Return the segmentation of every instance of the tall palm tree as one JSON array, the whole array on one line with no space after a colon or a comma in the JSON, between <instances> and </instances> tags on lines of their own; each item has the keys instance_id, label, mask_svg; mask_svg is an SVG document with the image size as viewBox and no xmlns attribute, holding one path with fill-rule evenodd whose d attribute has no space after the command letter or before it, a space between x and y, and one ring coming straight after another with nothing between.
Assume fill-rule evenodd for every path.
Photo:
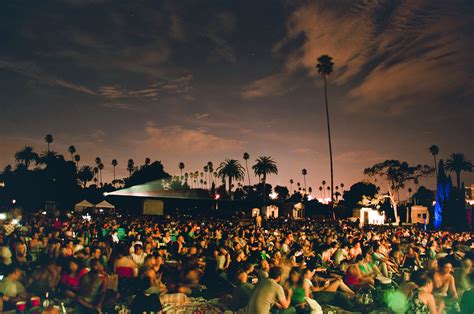
<instances>
[{"instance_id":1,"label":"tall palm tree","mask_svg":"<svg viewBox=\"0 0 474 314\"><path fill-rule=\"evenodd\" d=\"M208 173L208 168L207 163L203 168L204 174L206 178L207 181ZM207 189L207 186L206 187Z\"/></svg>"},{"instance_id":2,"label":"tall palm tree","mask_svg":"<svg viewBox=\"0 0 474 314\"><path fill-rule=\"evenodd\" d=\"M129 159L127 163L127 171L129 172L129 176L131 176L133 171L134 171L135 167L134 166L134 161L133 159Z\"/></svg>"},{"instance_id":3,"label":"tall palm tree","mask_svg":"<svg viewBox=\"0 0 474 314\"><path fill-rule=\"evenodd\" d=\"M304 183L305 189L307 188L306 181L307 169L302 169L302 174L304 178Z\"/></svg>"},{"instance_id":4,"label":"tall palm tree","mask_svg":"<svg viewBox=\"0 0 474 314\"><path fill-rule=\"evenodd\" d=\"M328 105L327 88L327 79L329 75L333 72L333 68L334 64L331 57L327 55L321 55L317 60L318 62L316 66L318 73L322 74L324 81L324 88L326 111L327 124L328 136L329 147L330 163L330 172L331 178L330 182L331 198L331 203L333 204L334 197L333 192L334 194L334 182L333 161L332 150L331 133L329 113Z\"/></svg>"},{"instance_id":5,"label":"tall palm tree","mask_svg":"<svg viewBox=\"0 0 474 314\"><path fill-rule=\"evenodd\" d=\"M324 199L323 196L323 187L321 186L320 185L319 189L321 196L322 199Z\"/></svg>"},{"instance_id":6,"label":"tall palm tree","mask_svg":"<svg viewBox=\"0 0 474 314\"><path fill-rule=\"evenodd\" d=\"M79 163L81 159L81 158L79 154L77 154L74 156L74 160L76 163L76 167L79 168Z\"/></svg>"},{"instance_id":7,"label":"tall palm tree","mask_svg":"<svg viewBox=\"0 0 474 314\"><path fill-rule=\"evenodd\" d=\"M96 166L97 166L102 162L100 157L96 157L95 160Z\"/></svg>"},{"instance_id":8,"label":"tall palm tree","mask_svg":"<svg viewBox=\"0 0 474 314\"><path fill-rule=\"evenodd\" d=\"M432 156L433 156L434 162L434 166L436 178L438 177L438 173L436 156L439 154L439 150L438 146L434 145L432 145L429 147L429 151Z\"/></svg>"},{"instance_id":9,"label":"tall palm tree","mask_svg":"<svg viewBox=\"0 0 474 314\"><path fill-rule=\"evenodd\" d=\"M47 144L47 151L51 150L50 149L50 145L53 141L54 140L52 135L51 134L47 134L44 139Z\"/></svg>"},{"instance_id":10,"label":"tall palm tree","mask_svg":"<svg viewBox=\"0 0 474 314\"><path fill-rule=\"evenodd\" d=\"M278 169L275 161L269 156L261 156L256 159L256 163L252 167L253 170L255 175L256 175L260 178L262 178L263 188L263 200L265 206L266 199L267 197L265 189L266 187L266 180L268 175L273 174L277 175L278 173Z\"/></svg>"},{"instance_id":11,"label":"tall palm tree","mask_svg":"<svg viewBox=\"0 0 474 314\"><path fill-rule=\"evenodd\" d=\"M113 177L114 179L112 180L116 181L116 168L118 164L118 161L115 159L113 159L111 163L111 164L113 167Z\"/></svg>"},{"instance_id":12,"label":"tall palm tree","mask_svg":"<svg viewBox=\"0 0 474 314\"><path fill-rule=\"evenodd\" d=\"M100 183L101 187L103 184L102 175L102 171L104 168L104 164L101 162L98 166L99 171Z\"/></svg>"},{"instance_id":13,"label":"tall palm tree","mask_svg":"<svg viewBox=\"0 0 474 314\"><path fill-rule=\"evenodd\" d=\"M76 149L75 146L71 145L70 147L69 145L68 151L71 155L71 160L74 161L74 154L76 153Z\"/></svg>"},{"instance_id":14,"label":"tall palm tree","mask_svg":"<svg viewBox=\"0 0 474 314\"><path fill-rule=\"evenodd\" d=\"M245 176L245 170L237 160L233 159L226 159L225 161L221 162L219 166L216 170L217 170L217 174L224 182L227 177L228 181L228 191L230 197L232 188L232 182L235 178L235 180L242 180Z\"/></svg>"},{"instance_id":15,"label":"tall palm tree","mask_svg":"<svg viewBox=\"0 0 474 314\"><path fill-rule=\"evenodd\" d=\"M180 162L178 166L180 170L181 175L183 175L183 170L185 167L185 166L184 162Z\"/></svg>"},{"instance_id":16,"label":"tall palm tree","mask_svg":"<svg viewBox=\"0 0 474 314\"><path fill-rule=\"evenodd\" d=\"M452 153L449 159L446 161L445 168L447 171L454 172L456 173L456 177L457 187L460 192L461 190L461 173L462 171L467 172L472 172L473 170L473 165L471 161L465 159L465 157L463 153Z\"/></svg>"},{"instance_id":17,"label":"tall palm tree","mask_svg":"<svg viewBox=\"0 0 474 314\"><path fill-rule=\"evenodd\" d=\"M248 152L244 152L243 157L244 161L245 159L246 170L248 181L249 186L251 185L250 176L248 166L248 161L250 157L249 153Z\"/></svg>"},{"instance_id":18,"label":"tall palm tree","mask_svg":"<svg viewBox=\"0 0 474 314\"><path fill-rule=\"evenodd\" d=\"M208 179L209 177L208 181L210 186L212 186L213 179L212 176L213 170L214 172L213 163L210 161L209 160L207 164L208 170L208 174L209 172Z\"/></svg>"},{"instance_id":19,"label":"tall palm tree","mask_svg":"<svg viewBox=\"0 0 474 314\"><path fill-rule=\"evenodd\" d=\"M290 193L293 193L293 188L292 188L294 181L293 179L290 179L289 183L290 181Z\"/></svg>"},{"instance_id":20,"label":"tall palm tree","mask_svg":"<svg viewBox=\"0 0 474 314\"><path fill-rule=\"evenodd\" d=\"M324 179L322 182L322 184L324 191L323 190L324 194L324 198L326 198L326 194L325 190L326 182Z\"/></svg>"},{"instance_id":21,"label":"tall palm tree","mask_svg":"<svg viewBox=\"0 0 474 314\"><path fill-rule=\"evenodd\" d=\"M98 167L94 167L93 169L94 177L93 181L97 184L98 180L98 175L99 171Z\"/></svg>"},{"instance_id":22,"label":"tall palm tree","mask_svg":"<svg viewBox=\"0 0 474 314\"><path fill-rule=\"evenodd\" d=\"M15 153L15 159L18 163L22 163L28 170L30 163L34 161L38 161L39 156L38 155L38 154L34 152L33 147L29 146L25 146L23 149Z\"/></svg>"}]
</instances>

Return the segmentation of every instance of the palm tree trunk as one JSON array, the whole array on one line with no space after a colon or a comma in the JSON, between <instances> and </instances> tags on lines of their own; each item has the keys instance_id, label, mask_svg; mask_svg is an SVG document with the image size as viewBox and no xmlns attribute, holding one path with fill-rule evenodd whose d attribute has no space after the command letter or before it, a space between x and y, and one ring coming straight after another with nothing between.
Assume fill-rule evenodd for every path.
<instances>
[{"instance_id":1,"label":"palm tree trunk","mask_svg":"<svg viewBox=\"0 0 474 314\"><path fill-rule=\"evenodd\" d=\"M231 195L232 183L232 179L229 175L229 180L228 178L229 184L228 190L229 192L229 199Z\"/></svg>"},{"instance_id":2,"label":"palm tree trunk","mask_svg":"<svg viewBox=\"0 0 474 314\"><path fill-rule=\"evenodd\" d=\"M436 181L438 177L438 173L437 164L436 155L433 154L434 162L434 166L436 178Z\"/></svg>"},{"instance_id":3,"label":"palm tree trunk","mask_svg":"<svg viewBox=\"0 0 474 314\"><path fill-rule=\"evenodd\" d=\"M456 178L458 191L461 192L461 180L460 175L461 177L461 173L460 171L456 171ZM463 195L462 193L461 195Z\"/></svg>"},{"instance_id":4,"label":"palm tree trunk","mask_svg":"<svg viewBox=\"0 0 474 314\"><path fill-rule=\"evenodd\" d=\"M327 75L324 75L324 88L325 96L326 114L327 120L328 140L329 144L330 164L330 176L331 176L330 180L331 189L330 187L331 195L331 204L333 207L334 203L334 185L333 176L334 178L333 169L333 163L332 148L331 135L330 126L329 111L328 107L327 86ZM335 218L335 214L333 210L333 218Z\"/></svg>"},{"instance_id":5,"label":"palm tree trunk","mask_svg":"<svg viewBox=\"0 0 474 314\"><path fill-rule=\"evenodd\" d=\"M248 163L247 159L245 160L246 164L246 169L248 180L249 186L251 185L249 171L248 167Z\"/></svg>"},{"instance_id":6,"label":"palm tree trunk","mask_svg":"<svg viewBox=\"0 0 474 314\"><path fill-rule=\"evenodd\" d=\"M116 170L114 165L113 169L114 181L116 180Z\"/></svg>"},{"instance_id":7,"label":"palm tree trunk","mask_svg":"<svg viewBox=\"0 0 474 314\"><path fill-rule=\"evenodd\" d=\"M305 191L307 191L306 179L306 175L304 175L304 181L305 187Z\"/></svg>"}]
</instances>

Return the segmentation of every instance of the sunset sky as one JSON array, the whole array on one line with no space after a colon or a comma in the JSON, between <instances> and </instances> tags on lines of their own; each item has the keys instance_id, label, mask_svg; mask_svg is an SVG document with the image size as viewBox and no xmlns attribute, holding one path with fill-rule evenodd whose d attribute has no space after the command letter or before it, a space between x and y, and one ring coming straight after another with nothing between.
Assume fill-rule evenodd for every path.
<instances>
[{"instance_id":1,"label":"sunset sky","mask_svg":"<svg viewBox=\"0 0 474 314\"><path fill-rule=\"evenodd\" d=\"M51 148L69 158L67 147L74 144L81 157L81 165L94 163L94 158L99 155L105 164L104 179L110 181L112 173L111 159L118 159L117 175L127 176L126 163L131 157L140 165L146 157L162 161L168 173L179 174L178 163L183 160L187 171L200 171L209 160L216 165L225 158L242 159L242 154L248 150L252 162L260 154L270 155L277 161L280 174L269 178L270 183L287 185L290 178L302 182L301 168L308 169L308 184L316 191L323 179L329 181L329 164L322 78L318 76L315 67L317 57L325 53L333 57L335 71L329 78L329 101L332 127L336 185L342 182L347 186L363 178L363 169L388 158L433 165L427 148L434 143L440 147L440 158L444 159L454 152L463 152L468 160L474 160L473 122L474 112L474 0L364 1L349 0L307 1L252 0L176 1L141 0L129 1L86 0L26 1L2 1L0 5L0 169L14 161L14 152L29 144L39 152L47 150L43 138L48 132L55 137ZM461 175L468 185L474 182L474 173ZM434 188L434 178L420 182Z\"/></svg>"}]
</instances>

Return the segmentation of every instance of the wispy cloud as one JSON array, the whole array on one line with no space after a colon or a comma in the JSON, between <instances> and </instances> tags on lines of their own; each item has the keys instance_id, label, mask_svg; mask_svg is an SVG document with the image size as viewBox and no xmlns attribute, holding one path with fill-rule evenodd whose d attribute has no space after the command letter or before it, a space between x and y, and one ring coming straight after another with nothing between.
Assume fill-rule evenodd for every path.
<instances>
[{"instance_id":1,"label":"wispy cloud","mask_svg":"<svg viewBox=\"0 0 474 314\"><path fill-rule=\"evenodd\" d=\"M0 69L7 70L18 74L34 80L40 83L52 86L62 87L82 93L92 95L96 95L95 91L85 86L61 79L55 77L47 74L34 64L22 62L6 60L0 60Z\"/></svg>"},{"instance_id":2,"label":"wispy cloud","mask_svg":"<svg viewBox=\"0 0 474 314\"><path fill-rule=\"evenodd\" d=\"M317 57L323 54L331 54L335 63L335 70L330 79L332 84L349 86L349 91L344 100L352 106L344 106L349 111L376 112L396 115L421 106L431 106L447 96L463 97L466 90L471 94L474 89L474 82L472 78L472 52L474 48L471 31L473 18L466 18L465 11L472 11L472 5L465 1L459 0L450 2L417 0L419 1L322 1L304 2L300 5L290 4L293 9L287 24L287 35L275 45L273 50L275 54L286 56L283 52L290 50L280 74L272 74L245 87L242 93L244 97L278 95L281 84L279 77L294 77L300 70L305 70L310 78L318 76L315 66ZM294 48L295 42L303 38L302 44Z\"/></svg>"},{"instance_id":3,"label":"wispy cloud","mask_svg":"<svg viewBox=\"0 0 474 314\"><path fill-rule=\"evenodd\" d=\"M286 86L288 82L288 76L284 74L273 74L257 80L243 87L241 93L241 97L244 99L250 99L267 96L278 96L282 95L287 91L288 87Z\"/></svg>"},{"instance_id":4,"label":"wispy cloud","mask_svg":"<svg viewBox=\"0 0 474 314\"><path fill-rule=\"evenodd\" d=\"M194 117L199 120L205 119L209 117L211 115L208 113L198 113L194 114Z\"/></svg>"},{"instance_id":5,"label":"wispy cloud","mask_svg":"<svg viewBox=\"0 0 474 314\"><path fill-rule=\"evenodd\" d=\"M111 99L142 98L149 98L153 99L163 95L181 95L186 96L193 90L191 85L193 78L192 74L187 74L189 75L182 76L172 80L163 80L152 83L142 89L131 90L118 86L107 85L99 87L99 94L104 97Z\"/></svg>"},{"instance_id":6,"label":"wispy cloud","mask_svg":"<svg viewBox=\"0 0 474 314\"><path fill-rule=\"evenodd\" d=\"M130 140L137 145L139 150L147 150L154 147L161 152L166 152L170 154L177 155L207 154L221 152L227 152L241 149L243 145L241 141L216 135L201 129L195 128L185 128L177 125L164 127L158 127L153 123L149 122L145 130L146 137L137 143L136 139Z\"/></svg>"}]
</instances>

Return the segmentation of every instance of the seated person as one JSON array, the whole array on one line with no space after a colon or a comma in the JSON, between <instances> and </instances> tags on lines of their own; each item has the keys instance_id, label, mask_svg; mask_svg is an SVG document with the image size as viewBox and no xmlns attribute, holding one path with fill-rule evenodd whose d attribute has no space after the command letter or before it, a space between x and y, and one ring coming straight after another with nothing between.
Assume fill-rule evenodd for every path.
<instances>
[{"instance_id":1,"label":"seated person","mask_svg":"<svg viewBox=\"0 0 474 314\"><path fill-rule=\"evenodd\" d=\"M79 282L83 275L87 274L87 269L79 267L79 263L77 259L73 258L70 258L67 265L65 270L62 274L60 280L60 286L65 295L69 298L75 298L76 294L79 290Z\"/></svg>"},{"instance_id":2,"label":"seated person","mask_svg":"<svg viewBox=\"0 0 474 314\"><path fill-rule=\"evenodd\" d=\"M453 267L451 263L446 260L441 259L438 263L438 271L435 272L433 276L434 287L434 291L441 296L447 296L449 292L454 299L458 299L458 296L454 277L452 274Z\"/></svg>"},{"instance_id":3,"label":"seated person","mask_svg":"<svg viewBox=\"0 0 474 314\"><path fill-rule=\"evenodd\" d=\"M98 259L91 259L90 264L91 270L81 278L79 282L79 289L76 300L77 302L77 309L76 309L78 313L88 313L101 312L103 303L104 302L106 289L105 280L101 274L102 270L102 266Z\"/></svg>"},{"instance_id":4,"label":"seated person","mask_svg":"<svg viewBox=\"0 0 474 314\"><path fill-rule=\"evenodd\" d=\"M28 296L25 288L21 282L23 271L16 265L11 264L8 269L6 273L6 277L0 282L0 291L3 295L3 299L5 302L5 310L12 309L15 307L16 302L26 300Z\"/></svg>"},{"instance_id":5,"label":"seated person","mask_svg":"<svg viewBox=\"0 0 474 314\"><path fill-rule=\"evenodd\" d=\"M375 285L374 276L372 275L365 274L360 270L360 265L363 261L362 255L358 255L356 258L356 263L349 265L346 272L344 280L345 284L352 289L356 289L365 288Z\"/></svg>"},{"instance_id":6,"label":"seated person","mask_svg":"<svg viewBox=\"0 0 474 314\"><path fill-rule=\"evenodd\" d=\"M309 285L311 292L333 292L340 291L346 294L351 297L355 295L354 291L347 286L341 278L323 278L316 275L315 272L305 268L304 272L304 276Z\"/></svg>"},{"instance_id":7,"label":"seated person","mask_svg":"<svg viewBox=\"0 0 474 314\"><path fill-rule=\"evenodd\" d=\"M422 313L439 314L443 313L444 306L444 302L441 302L437 307L436 301L432 293L433 289L433 282L429 275L422 271L412 274L412 279L415 284L418 287L413 290L409 297L408 303L409 305L408 309L408 313Z\"/></svg>"},{"instance_id":8,"label":"seated person","mask_svg":"<svg viewBox=\"0 0 474 314\"><path fill-rule=\"evenodd\" d=\"M243 270L239 270L237 273L237 283L232 293L232 310L237 311L245 307L248 303L250 299L251 294L254 287L252 284L248 283L248 273Z\"/></svg>"},{"instance_id":9,"label":"seated person","mask_svg":"<svg viewBox=\"0 0 474 314\"><path fill-rule=\"evenodd\" d=\"M295 307L297 313L304 313L309 311L308 305L305 298L310 297L311 292L310 287L304 276L302 274L299 268L293 267L290 272L289 277L285 284L285 288L288 295L291 295L291 300L290 305Z\"/></svg>"},{"instance_id":10,"label":"seated person","mask_svg":"<svg viewBox=\"0 0 474 314\"><path fill-rule=\"evenodd\" d=\"M291 299L291 291L287 297L283 288L279 283L281 282L283 272L281 267L272 267L269 272L269 278L260 280L259 281L252 291L248 305L248 313L263 314L267 314L275 306L280 309L286 309L289 307Z\"/></svg>"},{"instance_id":11,"label":"seated person","mask_svg":"<svg viewBox=\"0 0 474 314\"><path fill-rule=\"evenodd\" d=\"M139 291L132 301L131 308L131 314L138 314L155 312L157 313L162 310L162 305L160 301L159 295L154 293L149 293L150 289L153 285L151 277L146 277L141 278L139 282L139 287L140 285Z\"/></svg>"},{"instance_id":12,"label":"seated person","mask_svg":"<svg viewBox=\"0 0 474 314\"><path fill-rule=\"evenodd\" d=\"M474 313L474 272L471 272L468 277L469 285L470 285L470 289L465 291L462 297L460 304L461 309L461 313L465 314Z\"/></svg>"}]
</instances>

